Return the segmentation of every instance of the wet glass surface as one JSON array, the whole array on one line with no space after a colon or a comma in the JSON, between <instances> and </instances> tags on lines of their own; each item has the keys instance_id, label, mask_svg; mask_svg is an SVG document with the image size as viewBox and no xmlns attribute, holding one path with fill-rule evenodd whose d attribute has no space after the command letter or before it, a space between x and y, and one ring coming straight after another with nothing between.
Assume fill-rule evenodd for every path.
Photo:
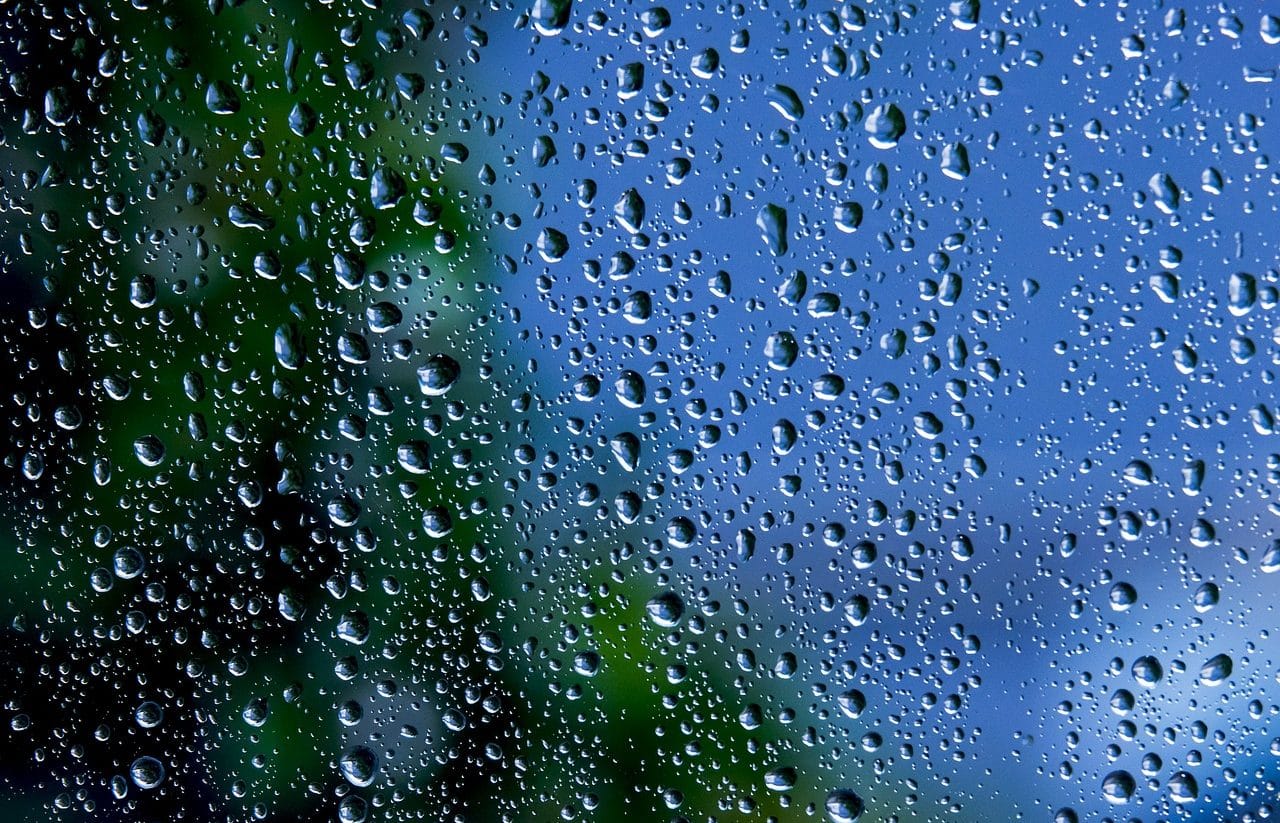
<instances>
[{"instance_id":1,"label":"wet glass surface","mask_svg":"<svg viewBox=\"0 0 1280 823\"><path fill-rule=\"evenodd\" d=\"M0 4L0 395L2 806L15 820L882 821L1266 821L1280 808L1278 536L1276 177L1270 126L1280 20L1249 4L1085 2L428 3L99 0Z\"/></svg>"}]
</instances>

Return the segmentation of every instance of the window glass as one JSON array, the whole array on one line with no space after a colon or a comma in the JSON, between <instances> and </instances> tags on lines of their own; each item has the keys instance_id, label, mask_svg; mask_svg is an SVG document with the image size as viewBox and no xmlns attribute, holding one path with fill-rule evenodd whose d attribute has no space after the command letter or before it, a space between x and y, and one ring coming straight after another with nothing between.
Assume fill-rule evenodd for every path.
<instances>
[{"instance_id":1,"label":"window glass","mask_svg":"<svg viewBox=\"0 0 1280 823\"><path fill-rule=\"evenodd\" d=\"M663 821L1261 821L1277 814L1280 746L1277 333L1276 185L1271 126L1280 19L1249 3L734 0L406 2L398 0L0 2L0 477L0 798L14 820Z\"/></svg>"}]
</instances>

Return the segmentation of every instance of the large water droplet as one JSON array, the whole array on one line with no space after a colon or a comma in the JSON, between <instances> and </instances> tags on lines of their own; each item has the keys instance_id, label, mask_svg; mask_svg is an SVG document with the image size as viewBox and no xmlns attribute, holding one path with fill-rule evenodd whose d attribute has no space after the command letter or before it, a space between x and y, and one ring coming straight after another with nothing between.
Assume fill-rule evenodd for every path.
<instances>
[{"instance_id":1,"label":"large water droplet","mask_svg":"<svg viewBox=\"0 0 1280 823\"><path fill-rule=\"evenodd\" d=\"M1171 800L1178 804L1188 804L1193 802L1198 798L1199 790L1198 783L1193 775L1185 771L1179 771L1171 775L1167 783Z\"/></svg>"},{"instance_id":2,"label":"large water droplet","mask_svg":"<svg viewBox=\"0 0 1280 823\"><path fill-rule=\"evenodd\" d=\"M1218 654L1203 662L1199 672L1199 681L1201 685L1212 687L1222 685L1231 675L1233 671L1233 659L1225 654Z\"/></svg>"},{"instance_id":3,"label":"large water droplet","mask_svg":"<svg viewBox=\"0 0 1280 823\"><path fill-rule=\"evenodd\" d=\"M798 773L796 769L790 766L777 768L767 771L764 777L764 784L767 789L777 792L783 792L791 790L796 784L798 777Z\"/></svg>"},{"instance_id":4,"label":"large water droplet","mask_svg":"<svg viewBox=\"0 0 1280 823\"><path fill-rule=\"evenodd\" d=\"M1168 173L1157 173L1149 179L1148 186L1154 205L1162 212L1166 214L1173 214L1180 206L1182 199L1182 193L1180 188Z\"/></svg>"},{"instance_id":5,"label":"large water droplet","mask_svg":"<svg viewBox=\"0 0 1280 823\"><path fill-rule=\"evenodd\" d=\"M1102 784L1102 793L1104 798L1113 805L1120 805L1127 804L1136 790L1136 781L1128 771L1122 770L1115 770L1106 775Z\"/></svg>"},{"instance_id":6,"label":"large water droplet","mask_svg":"<svg viewBox=\"0 0 1280 823\"><path fill-rule=\"evenodd\" d=\"M573 6L572 0L535 0L531 13L531 17L536 30L541 34L547 36L554 36L560 34L568 23Z\"/></svg>"},{"instance_id":7,"label":"large water droplet","mask_svg":"<svg viewBox=\"0 0 1280 823\"><path fill-rule=\"evenodd\" d=\"M231 115L237 113L241 106L239 96L234 87L223 81L217 80L208 84L205 97L205 103L210 112L219 115Z\"/></svg>"},{"instance_id":8,"label":"large water droplet","mask_svg":"<svg viewBox=\"0 0 1280 823\"><path fill-rule=\"evenodd\" d=\"M837 789L832 791L827 795L824 805L825 810L831 823L856 823L861 818L865 808L864 803L860 796L851 790L847 789Z\"/></svg>"},{"instance_id":9,"label":"large water droplet","mask_svg":"<svg viewBox=\"0 0 1280 823\"><path fill-rule=\"evenodd\" d=\"M148 756L142 756L133 761L129 769L130 777L136 786L145 790L155 789L162 783L165 777L165 770L161 761L154 757Z\"/></svg>"},{"instance_id":10,"label":"large water droplet","mask_svg":"<svg viewBox=\"0 0 1280 823\"><path fill-rule=\"evenodd\" d=\"M799 345L792 333L784 331L772 334L765 340L764 353L767 361L771 369L782 371L790 368L796 361L799 351Z\"/></svg>"},{"instance_id":11,"label":"large water droplet","mask_svg":"<svg viewBox=\"0 0 1280 823\"><path fill-rule=\"evenodd\" d=\"M629 233L634 234L640 232L645 216L645 203L635 188L631 188L624 192L614 207L614 215L620 226Z\"/></svg>"},{"instance_id":12,"label":"large water droplet","mask_svg":"<svg viewBox=\"0 0 1280 823\"><path fill-rule=\"evenodd\" d=\"M1136 659L1131 666L1131 674L1138 683L1147 688L1155 688L1164 676L1163 668L1159 661L1153 656L1143 656Z\"/></svg>"},{"instance_id":13,"label":"large water droplet","mask_svg":"<svg viewBox=\"0 0 1280 823\"><path fill-rule=\"evenodd\" d=\"M407 192L406 184L403 177L393 169L384 166L376 169L371 176L370 189L370 198L374 208L381 210L393 208Z\"/></svg>"},{"instance_id":14,"label":"large water droplet","mask_svg":"<svg viewBox=\"0 0 1280 823\"><path fill-rule=\"evenodd\" d=\"M869 137L869 141L874 148L887 149L895 147L906 131L906 118L896 104L890 103L877 105L868 115L865 122L865 129Z\"/></svg>"},{"instance_id":15,"label":"large water droplet","mask_svg":"<svg viewBox=\"0 0 1280 823\"><path fill-rule=\"evenodd\" d=\"M344 778L354 786L361 788L370 786L374 781L378 768L378 756L369 748L362 745L357 745L346 750L340 758L339 767Z\"/></svg>"},{"instance_id":16,"label":"large water droplet","mask_svg":"<svg viewBox=\"0 0 1280 823\"><path fill-rule=\"evenodd\" d=\"M429 397L435 397L442 396L450 391L456 384L460 378L461 368L460 364L450 356L443 354L438 354L431 357L417 369L418 382L421 393Z\"/></svg>"},{"instance_id":17,"label":"large water droplet","mask_svg":"<svg viewBox=\"0 0 1280 823\"><path fill-rule=\"evenodd\" d=\"M796 122L804 117L804 106L796 92L790 86L775 84L767 90L766 98L770 105L785 118L792 122Z\"/></svg>"},{"instance_id":18,"label":"large water droplet","mask_svg":"<svg viewBox=\"0 0 1280 823\"><path fill-rule=\"evenodd\" d=\"M164 445L156 435L146 435L135 440L133 444L133 452L138 461L145 466L156 467L165 460L166 450Z\"/></svg>"},{"instance_id":19,"label":"large water droplet","mask_svg":"<svg viewBox=\"0 0 1280 823\"><path fill-rule=\"evenodd\" d=\"M773 203L769 203L762 207L758 213L756 222L769 251L774 256L781 256L786 254L788 248L787 231L787 213L785 209Z\"/></svg>"},{"instance_id":20,"label":"large water droplet","mask_svg":"<svg viewBox=\"0 0 1280 823\"><path fill-rule=\"evenodd\" d=\"M684 603L676 593L667 591L653 597L646 603L646 611L650 619L657 625L664 628L672 628L679 624L684 611Z\"/></svg>"},{"instance_id":21,"label":"large water droplet","mask_svg":"<svg viewBox=\"0 0 1280 823\"><path fill-rule=\"evenodd\" d=\"M569 248L568 239L565 234L554 228L546 227L541 232L537 240L536 247L541 257L548 263L560 262L567 253Z\"/></svg>"}]
</instances>

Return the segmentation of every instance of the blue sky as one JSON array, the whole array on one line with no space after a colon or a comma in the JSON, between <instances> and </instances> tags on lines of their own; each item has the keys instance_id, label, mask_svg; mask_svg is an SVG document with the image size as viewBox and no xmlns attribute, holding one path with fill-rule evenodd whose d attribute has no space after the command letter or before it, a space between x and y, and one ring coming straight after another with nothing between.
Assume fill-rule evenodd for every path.
<instances>
[{"instance_id":1,"label":"blue sky","mask_svg":"<svg viewBox=\"0 0 1280 823\"><path fill-rule=\"evenodd\" d=\"M530 250L506 296L550 331L574 316L596 353L574 363L546 348L536 354L568 386L584 372L599 372L607 388L625 367L672 391L645 430L646 477L662 476L672 489L658 517L706 515L694 549L710 566L674 551L676 570L725 592L756 591L758 608L794 630L760 642L762 659L794 647L810 680L842 684L820 672L822 661L892 652L853 678L873 697L866 717L834 723L833 739L876 731L888 741L879 751L820 756L841 780L867 780L877 758L890 761L890 797L916 779L925 817L966 794L1036 820L1065 805L1089 820L1110 812L1225 820L1258 804L1254 798L1227 812L1231 781L1214 759L1236 764L1238 789L1255 763L1273 778L1272 717L1248 718L1248 700L1274 701L1272 580L1258 565L1275 532L1267 438L1250 423L1249 409L1271 401L1274 188L1267 146L1275 52L1255 11L1234 19L1208 4L1146 10L1113 3L983 5L975 27L932 4L868 4L866 27L835 6L763 3L672 7L665 34L637 34L643 8L575 9L567 31L532 43L527 29L494 31L499 47L507 40L514 109L537 71L548 81L546 109L531 101L507 122L513 173L497 185L526 219L510 245L519 258L547 225L569 237L568 257L549 265ZM871 620L855 630L816 605L822 592L872 595ZM864 126L872 110L892 103L905 115L906 131L895 147L877 148ZM1104 776L1120 768L1140 777L1132 803L1113 810L1100 793ZM787 212L787 252L773 255L756 221L768 203ZM783 330L800 341L797 363L781 372L767 367L764 341ZM737 429L713 445L697 442L705 422L685 404L698 397ZM1201 662L1221 652L1237 661L1235 678L1214 690L1195 684ZM1252 272L1262 294L1246 312L1229 311L1228 281L1234 271ZM1202 799L1174 809L1163 781L1180 768L1198 775ZM644 200L647 215L638 235L612 218L615 203L631 188ZM1161 659L1167 678L1154 690L1136 686L1129 667L1143 654ZM606 402L595 429L641 429L638 411ZM982 648L934 686L926 674L974 636ZM784 457L770 453L770 428L784 418L801 431L798 447ZM957 692L968 675L982 679L951 715L921 702ZM618 308L638 290L652 295L653 317L635 324ZM620 100L615 75L643 64L644 91ZM551 138L559 152L547 169L534 168L529 152L537 137ZM1191 596L1206 581L1221 587L1221 605L1201 615ZM732 561L734 536L745 527L758 534L755 558ZM674 478L664 457L682 447L696 454L691 472ZM832 373L845 381L839 400L814 398L814 383ZM851 547L864 539L878 546L871 569L851 565ZM1198 494L1183 492L1182 470L1194 460L1206 466ZM1118 582L1135 587L1137 604L1117 612L1108 598ZM959 144L973 169L963 180L942 172ZM1176 276L1179 295L1169 304L1149 284L1154 275ZM843 204L858 203L864 218L851 234L836 224ZM1136 459L1151 467L1155 482L1137 486L1123 472ZM1139 695L1127 719L1109 709L1119 688ZM797 306L779 298L799 270L808 286ZM610 278L610 260L623 251L637 262L632 274ZM1149 781L1141 776L1142 755L1157 752L1165 764ZM691 172L677 185L667 178L672 161L687 160ZM914 760L893 754L908 740L932 754ZM958 561L948 547L967 535L975 554ZM934 440L920 432L924 412L944 424ZM846 528L839 546L820 539L831 522ZM958 300L945 299L945 274L964 283ZM1226 737L1194 740L1197 719ZM1214 538L1195 545L1198 521L1213 524ZM717 295L716 272L728 272L730 296ZM889 357L896 332L908 339L902 356ZM589 205L578 194L588 178L597 190ZM748 402L742 414L729 410L734 391ZM966 471L976 454L987 467L980 477ZM793 586L808 612L786 605ZM1238 363L1244 337L1257 352Z\"/></svg>"}]
</instances>

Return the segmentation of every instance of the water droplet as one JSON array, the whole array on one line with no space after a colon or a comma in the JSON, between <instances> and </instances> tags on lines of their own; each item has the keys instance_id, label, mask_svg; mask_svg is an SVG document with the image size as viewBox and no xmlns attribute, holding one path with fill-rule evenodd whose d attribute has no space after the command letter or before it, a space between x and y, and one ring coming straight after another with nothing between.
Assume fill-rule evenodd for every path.
<instances>
[{"instance_id":1,"label":"water droplet","mask_svg":"<svg viewBox=\"0 0 1280 823\"><path fill-rule=\"evenodd\" d=\"M278 610L283 617L292 622L296 622L302 619L306 611L305 602L299 594L292 589L285 589L280 592L277 599Z\"/></svg>"},{"instance_id":2,"label":"water droplet","mask_svg":"<svg viewBox=\"0 0 1280 823\"><path fill-rule=\"evenodd\" d=\"M824 805L827 815L831 823L856 823L861 818L865 808L864 803L860 796L851 790L847 789L837 789L832 791L827 795Z\"/></svg>"},{"instance_id":3,"label":"water droplet","mask_svg":"<svg viewBox=\"0 0 1280 823\"><path fill-rule=\"evenodd\" d=\"M778 84L770 86L765 98L771 106L788 121L797 122L804 117L804 106L796 92L789 86Z\"/></svg>"},{"instance_id":4,"label":"water droplet","mask_svg":"<svg viewBox=\"0 0 1280 823\"><path fill-rule=\"evenodd\" d=\"M639 94L644 87L645 71L644 63L632 62L623 65L618 68L616 73L617 83L617 93L620 99L625 100L631 99Z\"/></svg>"},{"instance_id":5,"label":"water droplet","mask_svg":"<svg viewBox=\"0 0 1280 823\"><path fill-rule=\"evenodd\" d=\"M296 370L300 368L305 358L305 348L300 329L296 323L289 322L280 325L275 331L273 339L274 350L277 360L282 367L291 370Z\"/></svg>"},{"instance_id":6,"label":"water droplet","mask_svg":"<svg viewBox=\"0 0 1280 823\"><path fill-rule=\"evenodd\" d=\"M418 384L421 393L429 397L437 397L445 395L455 386L461 376L461 365L449 355L438 354L431 357L417 369Z\"/></svg>"},{"instance_id":7,"label":"water droplet","mask_svg":"<svg viewBox=\"0 0 1280 823\"><path fill-rule=\"evenodd\" d=\"M162 783L165 777L165 769L160 760L150 756L142 756L133 761L129 769L130 776L134 784L141 789L148 790L154 789Z\"/></svg>"},{"instance_id":8,"label":"water droplet","mask_svg":"<svg viewBox=\"0 0 1280 823\"><path fill-rule=\"evenodd\" d=\"M1208 659L1202 665L1199 672L1199 681L1201 685L1212 687L1220 686L1231 676L1233 669L1233 661L1227 654L1218 654Z\"/></svg>"},{"instance_id":9,"label":"water droplet","mask_svg":"<svg viewBox=\"0 0 1280 823\"><path fill-rule=\"evenodd\" d=\"M870 601L865 595L856 594L851 596L845 601L844 608L845 619L854 627L862 626L867 620L870 610Z\"/></svg>"},{"instance_id":10,"label":"water droplet","mask_svg":"<svg viewBox=\"0 0 1280 823\"><path fill-rule=\"evenodd\" d=\"M1182 203L1182 193L1180 188L1168 173L1158 173L1149 178L1148 187L1152 197L1152 201L1159 210L1166 214L1174 214Z\"/></svg>"},{"instance_id":11,"label":"water droplet","mask_svg":"<svg viewBox=\"0 0 1280 823\"><path fill-rule=\"evenodd\" d=\"M611 439L610 444L611 451L620 466L628 472L635 471L638 464L640 445L639 437L630 432L624 432Z\"/></svg>"},{"instance_id":12,"label":"water droplet","mask_svg":"<svg viewBox=\"0 0 1280 823\"><path fill-rule=\"evenodd\" d=\"M879 149L890 149L896 147L899 141L906 132L906 118L896 104L890 103L885 103L876 106L868 115L865 122L865 128L872 146Z\"/></svg>"},{"instance_id":13,"label":"water droplet","mask_svg":"<svg viewBox=\"0 0 1280 823\"><path fill-rule=\"evenodd\" d=\"M350 610L343 614L337 625L337 634L339 638L354 645L363 645L369 638L371 631L371 626L367 614L359 610Z\"/></svg>"},{"instance_id":14,"label":"water droplet","mask_svg":"<svg viewBox=\"0 0 1280 823\"><path fill-rule=\"evenodd\" d=\"M64 86L55 86L47 91L44 98L44 114L50 124L59 128L67 126L74 114L74 110L69 93Z\"/></svg>"},{"instance_id":15,"label":"water droplet","mask_svg":"<svg viewBox=\"0 0 1280 823\"><path fill-rule=\"evenodd\" d=\"M624 192L614 207L614 215L620 226L629 233L636 234L640 231L645 217L645 203L635 188L631 188Z\"/></svg>"},{"instance_id":16,"label":"water droplet","mask_svg":"<svg viewBox=\"0 0 1280 823\"><path fill-rule=\"evenodd\" d=\"M159 438L153 435L146 435L135 440L133 444L133 452L138 461L144 466L153 467L160 465L165 459L166 450Z\"/></svg>"},{"instance_id":17,"label":"water droplet","mask_svg":"<svg viewBox=\"0 0 1280 823\"><path fill-rule=\"evenodd\" d=\"M1122 805L1128 803L1136 790L1136 781L1129 772L1122 770L1116 770L1106 775L1102 784L1102 793L1105 800L1114 805Z\"/></svg>"},{"instance_id":18,"label":"water droplet","mask_svg":"<svg viewBox=\"0 0 1280 823\"><path fill-rule=\"evenodd\" d=\"M227 212L229 221L238 228L249 228L261 231L268 231L274 228L275 221L252 204L242 202L230 205Z\"/></svg>"},{"instance_id":19,"label":"water droplet","mask_svg":"<svg viewBox=\"0 0 1280 823\"><path fill-rule=\"evenodd\" d=\"M770 253L775 257L785 255L788 249L787 230L787 213L785 209L773 203L769 203L762 207L758 213L756 223L761 232L763 239Z\"/></svg>"},{"instance_id":20,"label":"water droplet","mask_svg":"<svg viewBox=\"0 0 1280 823\"><path fill-rule=\"evenodd\" d=\"M291 109L287 119L288 126L291 132L300 137L308 136L313 132L318 124L318 116L314 109L304 101L298 101Z\"/></svg>"},{"instance_id":21,"label":"water droplet","mask_svg":"<svg viewBox=\"0 0 1280 823\"><path fill-rule=\"evenodd\" d=\"M249 700L244 707L242 711L242 718L247 725L256 728L260 728L265 724L269 714L269 709L267 700L260 697L256 697Z\"/></svg>"},{"instance_id":22,"label":"water droplet","mask_svg":"<svg viewBox=\"0 0 1280 823\"><path fill-rule=\"evenodd\" d=\"M646 402L646 389L644 380L637 372L630 370L624 370L615 381L615 395L622 404L629 408L641 408Z\"/></svg>"},{"instance_id":23,"label":"water droplet","mask_svg":"<svg viewBox=\"0 0 1280 823\"><path fill-rule=\"evenodd\" d=\"M139 727L146 729L150 729L158 727L163 721L164 713L162 708L158 703L149 700L141 702L136 708L134 713L135 721Z\"/></svg>"},{"instance_id":24,"label":"water droplet","mask_svg":"<svg viewBox=\"0 0 1280 823\"><path fill-rule=\"evenodd\" d=\"M239 96L235 89L224 81L216 80L207 85L205 97L205 102L209 111L218 115L231 115L237 113L241 106Z\"/></svg>"},{"instance_id":25,"label":"water droplet","mask_svg":"<svg viewBox=\"0 0 1280 823\"><path fill-rule=\"evenodd\" d=\"M401 467L413 474L426 474L430 471L429 446L427 442L420 440L410 440L397 447L397 460Z\"/></svg>"},{"instance_id":26,"label":"water droplet","mask_svg":"<svg viewBox=\"0 0 1280 823\"><path fill-rule=\"evenodd\" d=\"M838 695L837 699L837 703L843 714L850 719L856 719L860 717L866 708L867 702L863 693L857 689L851 689Z\"/></svg>"},{"instance_id":27,"label":"water droplet","mask_svg":"<svg viewBox=\"0 0 1280 823\"><path fill-rule=\"evenodd\" d=\"M646 611L650 619L657 625L664 628L673 628L679 624L684 612L684 602L675 592L667 591L653 597L646 603Z\"/></svg>"},{"instance_id":28,"label":"water droplet","mask_svg":"<svg viewBox=\"0 0 1280 823\"><path fill-rule=\"evenodd\" d=\"M1123 474L1124 479L1131 484L1138 486L1150 486L1154 481L1154 474L1149 464L1141 460L1133 460L1126 465Z\"/></svg>"},{"instance_id":29,"label":"water droplet","mask_svg":"<svg viewBox=\"0 0 1280 823\"><path fill-rule=\"evenodd\" d=\"M585 677L594 677L600 669L601 661L599 654L593 651L584 651L574 655L573 668L576 673Z\"/></svg>"},{"instance_id":30,"label":"water droplet","mask_svg":"<svg viewBox=\"0 0 1280 823\"><path fill-rule=\"evenodd\" d=\"M1119 612L1126 611L1136 603L1137 599L1137 593L1135 588L1130 584L1125 582L1121 582L1113 585L1110 590L1108 598L1112 609Z\"/></svg>"},{"instance_id":31,"label":"water droplet","mask_svg":"<svg viewBox=\"0 0 1280 823\"><path fill-rule=\"evenodd\" d=\"M122 547L113 554L113 568L117 577L127 580L132 579L140 575L145 567L145 560L141 552L132 547Z\"/></svg>"},{"instance_id":32,"label":"water droplet","mask_svg":"<svg viewBox=\"0 0 1280 823\"><path fill-rule=\"evenodd\" d=\"M1178 804L1188 804L1193 802L1198 798L1199 790L1198 782L1189 772L1179 771L1171 775L1167 783L1171 800Z\"/></svg>"},{"instance_id":33,"label":"water droplet","mask_svg":"<svg viewBox=\"0 0 1280 823\"><path fill-rule=\"evenodd\" d=\"M1274 573L1280 570L1280 540L1276 540L1272 544L1264 553L1260 562L1260 568L1263 573Z\"/></svg>"},{"instance_id":34,"label":"water droplet","mask_svg":"<svg viewBox=\"0 0 1280 823\"><path fill-rule=\"evenodd\" d=\"M980 5L979 0L951 0L949 7L953 26L962 31L968 31L974 29L978 24L980 16Z\"/></svg>"},{"instance_id":35,"label":"water droplet","mask_svg":"<svg viewBox=\"0 0 1280 823\"><path fill-rule=\"evenodd\" d=\"M718 52L713 48L707 48L697 53L691 60L690 69L691 73L698 78L706 80L713 78L720 65L720 58Z\"/></svg>"},{"instance_id":36,"label":"water droplet","mask_svg":"<svg viewBox=\"0 0 1280 823\"><path fill-rule=\"evenodd\" d=\"M764 353L770 368L774 370L783 371L789 369L796 361L799 351L799 346L794 336L789 332L784 331L772 334L765 340Z\"/></svg>"},{"instance_id":37,"label":"water droplet","mask_svg":"<svg viewBox=\"0 0 1280 823\"><path fill-rule=\"evenodd\" d=\"M962 143L954 143L944 146L941 155L941 169L944 175L955 180L964 180L970 175L971 170L967 147Z\"/></svg>"},{"instance_id":38,"label":"water droplet","mask_svg":"<svg viewBox=\"0 0 1280 823\"><path fill-rule=\"evenodd\" d=\"M392 208L404 197L407 192L406 184L403 177L393 169L384 166L376 169L372 175L370 185L370 199L375 209L383 210Z\"/></svg>"},{"instance_id":39,"label":"water droplet","mask_svg":"<svg viewBox=\"0 0 1280 823\"><path fill-rule=\"evenodd\" d=\"M863 210L860 204L850 201L846 201L836 206L833 215L833 219L837 229L844 233L853 233L861 226L863 219Z\"/></svg>"},{"instance_id":40,"label":"water droplet","mask_svg":"<svg viewBox=\"0 0 1280 823\"><path fill-rule=\"evenodd\" d=\"M378 770L378 756L369 748L362 745L356 745L346 750L340 758L339 763L340 772L349 783L359 788L369 787L374 781Z\"/></svg>"},{"instance_id":41,"label":"water droplet","mask_svg":"<svg viewBox=\"0 0 1280 823\"><path fill-rule=\"evenodd\" d=\"M453 519L448 509L442 506L427 507L422 516L422 525L428 536L438 539L448 536L453 530Z\"/></svg>"},{"instance_id":42,"label":"water droplet","mask_svg":"<svg viewBox=\"0 0 1280 823\"><path fill-rule=\"evenodd\" d=\"M1252 275L1245 272L1235 272L1228 278L1228 308L1231 314L1238 317L1246 315L1251 311L1257 300L1258 294L1257 279Z\"/></svg>"},{"instance_id":43,"label":"water droplet","mask_svg":"<svg viewBox=\"0 0 1280 823\"><path fill-rule=\"evenodd\" d=\"M1159 661L1153 656L1141 656L1134 661L1131 668L1131 673L1138 684L1148 689L1155 688L1163 677L1163 668Z\"/></svg>"},{"instance_id":44,"label":"water droplet","mask_svg":"<svg viewBox=\"0 0 1280 823\"><path fill-rule=\"evenodd\" d=\"M400 323L403 317L402 313L398 307L386 301L380 301L367 307L365 313L367 323L371 331L375 333L386 333L395 329Z\"/></svg>"},{"instance_id":45,"label":"water droplet","mask_svg":"<svg viewBox=\"0 0 1280 823\"><path fill-rule=\"evenodd\" d=\"M798 777L797 770L793 767L780 767L767 771L764 777L764 784L767 789L777 792L783 792L790 791L796 784Z\"/></svg>"},{"instance_id":46,"label":"water droplet","mask_svg":"<svg viewBox=\"0 0 1280 823\"><path fill-rule=\"evenodd\" d=\"M569 21L573 6L572 0L535 0L531 13L531 17L536 30L544 36L555 36L561 33Z\"/></svg>"},{"instance_id":47,"label":"water droplet","mask_svg":"<svg viewBox=\"0 0 1280 823\"><path fill-rule=\"evenodd\" d=\"M543 260L548 263L556 263L563 259L569 249L568 238L561 231L547 226L541 232L537 240L536 247Z\"/></svg>"},{"instance_id":48,"label":"water droplet","mask_svg":"<svg viewBox=\"0 0 1280 823\"><path fill-rule=\"evenodd\" d=\"M138 115L136 123L136 130L140 140L148 146L159 146L163 140L166 132L166 121L152 110L147 110Z\"/></svg>"}]
</instances>

